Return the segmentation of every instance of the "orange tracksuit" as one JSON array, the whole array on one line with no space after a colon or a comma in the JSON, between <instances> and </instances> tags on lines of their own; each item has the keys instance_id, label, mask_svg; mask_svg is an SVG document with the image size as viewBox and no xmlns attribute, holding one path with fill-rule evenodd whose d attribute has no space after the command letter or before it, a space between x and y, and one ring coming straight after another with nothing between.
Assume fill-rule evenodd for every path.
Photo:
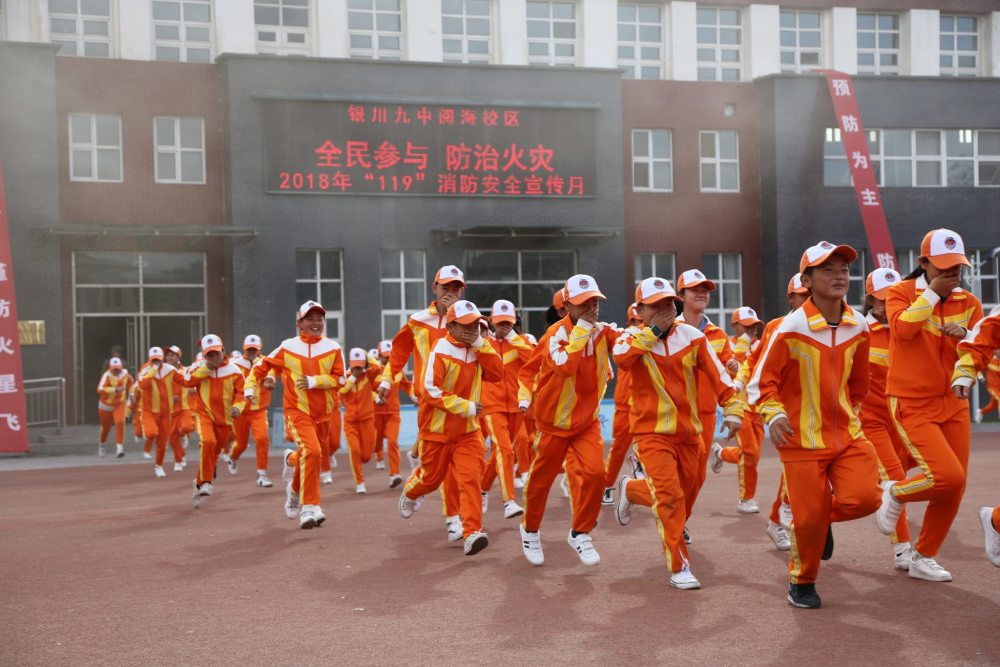
<instances>
[{"instance_id":1,"label":"orange tracksuit","mask_svg":"<svg viewBox=\"0 0 1000 667\"><path fill-rule=\"evenodd\" d=\"M994 309L990 316L982 319L978 322L968 337L958 344L959 359L955 366L952 381L954 383L964 378L964 384L971 386L975 385L977 374L985 368L992 367L997 361L994 355L995 350L1000 349L1000 311ZM995 506L992 515L992 523L994 530L1000 531L1000 506Z\"/></svg>"},{"instance_id":2,"label":"orange tracksuit","mask_svg":"<svg viewBox=\"0 0 1000 667\"><path fill-rule=\"evenodd\" d=\"M862 431L860 420L855 412L869 391L869 330L862 315L844 304L840 324L832 327L809 298L801 308L786 316L771 338L756 367L748 388L749 399L767 423L786 416L792 429L786 445L778 448L793 516L789 568L791 584L814 583L818 575L820 559L831 522L846 521L869 515L879 507L881 495L876 452Z\"/></svg>"},{"instance_id":3,"label":"orange tracksuit","mask_svg":"<svg viewBox=\"0 0 1000 667\"><path fill-rule=\"evenodd\" d=\"M631 405L631 382L629 369L619 367L617 373L617 380L614 393L614 399L615 409L612 426L613 440L605 464L605 473L604 484L606 488L613 486L616 480L633 441L629 420Z\"/></svg>"},{"instance_id":4,"label":"orange tracksuit","mask_svg":"<svg viewBox=\"0 0 1000 667\"><path fill-rule=\"evenodd\" d=\"M213 481L215 477L217 459L231 439L234 419L230 412L233 407L238 408L242 412L246 403L244 392L244 377L242 371L226 357L219 368L211 370L204 364L197 366L191 373L185 384L196 389L200 448L199 466L196 481L197 485Z\"/></svg>"},{"instance_id":5,"label":"orange tracksuit","mask_svg":"<svg viewBox=\"0 0 1000 667\"><path fill-rule=\"evenodd\" d=\"M133 385L130 397L131 411L131 415L135 440L144 439L144 451L149 453L150 447L143 437L142 426L142 398L138 380L136 380ZM147 362L141 365L135 377L140 379L149 367L149 363Z\"/></svg>"},{"instance_id":6,"label":"orange tracksuit","mask_svg":"<svg viewBox=\"0 0 1000 667\"><path fill-rule=\"evenodd\" d=\"M281 374L283 386L283 411L286 430L298 448L287 459L295 468L291 489L300 495L302 505L320 505L320 474L324 443L329 443L331 421L335 412L339 415L337 391L345 383L343 354L340 345L332 339L301 334L296 337L284 340L278 347L254 366L248 378L246 393L255 392L259 383L273 371ZM299 389L295 383L300 378L307 378L309 388Z\"/></svg>"},{"instance_id":7,"label":"orange tracksuit","mask_svg":"<svg viewBox=\"0 0 1000 667\"><path fill-rule=\"evenodd\" d=\"M169 437L172 430L173 420L174 384L183 384L184 376L172 365L164 363L158 369L150 364L138 381L142 407L142 431L146 439L146 451L150 450L155 439L156 451L155 460L157 466L162 466ZM184 458L183 448L171 442L175 463L181 463Z\"/></svg>"},{"instance_id":8,"label":"orange tracksuit","mask_svg":"<svg viewBox=\"0 0 1000 667\"><path fill-rule=\"evenodd\" d=\"M485 445L479 426L476 404L481 402L482 382L498 382L502 376L502 361L495 349L484 339L480 338L478 347L470 347L447 335L435 343L428 356L421 379L421 408L418 416L420 437L423 442L420 465L405 483L404 494L413 500L439 489L448 471L452 469L459 491L459 513L462 518L463 538L482 529L482 505L480 491Z\"/></svg>"},{"instance_id":9,"label":"orange tracksuit","mask_svg":"<svg viewBox=\"0 0 1000 667\"><path fill-rule=\"evenodd\" d=\"M687 516L686 496L695 492L698 478L699 453L703 426L700 415L699 398L702 385L709 384L715 393L717 404L723 405L725 418L742 419L743 407L736 387L704 334L695 327L677 322L665 337L659 339L650 328L629 328L619 337L614 348L614 359L620 368L631 369L631 396L630 424L646 479L629 481L625 490L629 502L652 507L668 567L673 574L680 571L687 560L683 531Z\"/></svg>"},{"instance_id":10,"label":"orange tracksuit","mask_svg":"<svg viewBox=\"0 0 1000 667\"><path fill-rule=\"evenodd\" d=\"M489 491L495 479L499 477L502 500L506 502L514 499L514 441L517 436L521 421L521 414L518 407L518 373L532 353L532 349L525 339L512 331L506 339L499 340L492 334L487 340L502 360L501 379L495 382L486 382L483 387L482 402L484 409L482 420L485 434L489 436L491 443L490 457L487 461L481 481L482 493Z\"/></svg>"},{"instance_id":11,"label":"orange tracksuit","mask_svg":"<svg viewBox=\"0 0 1000 667\"><path fill-rule=\"evenodd\" d=\"M392 340L392 347L388 363L378 381L391 383L403 373L409 357L413 354L413 363L414 391L418 399L418 424L425 409L423 402L423 378L427 360L434 345L447 334L445 316L437 314L437 301L430 303L427 309L413 314ZM459 515L459 489L453 474L448 472L445 476L441 490L443 512L446 517ZM421 456L422 441L418 437L418 442L414 444L414 450Z\"/></svg>"},{"instance_id":12,"label":"orange tracksuit","mask_svg":"<svg viewBox=\"0 0 1000 667\"><path fill-rule=\"evenodd\" d=\"M949 322L970 329L982 318L982 307L977 298L965 290L953 291L944 299L928 288L926 278L904 281L890 289L886 301L886 309L891 333L889 351L888 393L892 417L901 438L920 469L920 473L894 485L893 495L900 503L928 501L921 532L914 547L922 556L936 556L958 511L965 490L971 432L968 401L956 398L951 391L951 374L958 358L957 339L943 335L942 329Z\"/></svg>"},{"instance_id":13,"label":"orange tracksuit","mask_svg":"<svg viewBox=\"0 0 1000 667\"><path fill-rule=\"evenodd\" d=\"M762 442L764 433L763 422L756 410L748 406L745 415L745 423L736 437L737 446L723 447L720 457L724 462L736 464L738 472L738 488L740 501L755 498L757 482L757 465L760 459ZM737 378L737 383L742 387L741 396L746 404L745 384L749 381L751 370L750 362L761 348L761 340L751 341L744 335L741 339L747 343L746 351L740 353L743 358Z\"/></svg>"},{"instance_id":14,"label":"orange tracksuit","mask_svg":"<svg viewBox=\"0 0 1000 667\"><path fill-rule=\"evenodd\" d=\"M399 436L401 423L400 410L401 410L399 393L400 389L408 395L414 395L413 383L404 375L400 374L392 384L382 403L376 403L374 415L375 425L375 456L378 461L383 461L385 457L385 450L388 449L389 471L390 476L396 476L400 474L400 463Z\"/></svg>"},{"instance_id":15,"label":"orange tracksuit","mask_svg":"<svg viewBox=\"0 0 1000 667\"><path fill-rule=\"evenodd\" d=\"M991 398L987 405L982 408L981 414L986 414L995 410L1000 406L1000 360L993 356L990 360L985 370L986 384L988 392Z\"/></svg>"},{"instance_id":16,"label":"orange tracksuit","mask_svg":"<svg viewBox=\"0 0 1000 667\"><path fill-rule=\"evenodd\" d=\"M880 479L898 481L906 478L906 472L900 459L900 452L905 453L905 447L893 423L889 408L886 392L886 380L889 368L889 354L890 334L889 328L870 315L867 318L870 334L870 351L869 355L871 376L870 390L861 407L860 418L865 435L874 446L879 460ZM891 537L892 544L911 541L905 508L898 519L896 530Z\"/></svg>"},{"instance_id":17,"label":"orange tracksuit","mask_svg":"<svg viewBox=\"0 0 1000 667\"><path fill-rule=\"evenodd\" d=\"M758 345L751 352L747 359L747 370L745 377L747 384L752 376L761 355L768 345L771 338L784 319L784 315L766 323ZM779 480L778 489L770 511L769 520L775 524L780 524L780 505L788 503L787 493L783 471ZM747 414L751 415L750 423L753 425L754 435L758 435L758 440L761 447L763 443L763 421L756 409L747 405Z\"/></svg>"},{"instance_id":18,"label":"orange tracksuit","mask_svg":"<svg viewBox=\"0 0 1000 667\"><path fill-rule=\"evenodd\" d=\"M538 344L532 348L532 352L522 366L518 374L518 404L519 410L523 410L521 431L525 438L527 444L517 451L517 467L521 475L528 473L534 458L533 443L538 432L537 425L534 416L535 409L532 401L540 372L543 357L538 352Z\"/></svg>"},{"instance_id":19,"label":"orange tracksuit","mask_svg":"<svg viewBox=\"0 0 1000 667\"><path fill-rule=\"evenodd\" d=\"M603 494L605 472L598 408L607 388L611 351L617 331L605 323L592 324L581 320L575 323L567 316L550 327L539 343L532 357L519 372L519 382L525 387L535 386L533 403L538 431L533 442L534 456L527 482L523 490L524 508L523 526L527 532L538 532L542 520L550 488L565 463L572 507L572 531L588 534L596 524ZM534 383L533 359L539 359L537 384Z\"/></svg>"},{"instance_id":20,"label":"orange tracksuit","mask_svg":"<svg viewBox=\"0 0 1000 667\"><path fill-rule=\"evenodd\" d=\"M348 374L345 385L339 389L345 410L344 421L344 429L348 444L349 458L355 483L357 485L364 483L363 465L371 460L374 451L376 434L374 417L375 407L374 383L382 369L371 363L364 374L358 379L352 374Z\"/></svg>"},{"instance_id":21,"label":"orange tracksuit","mask_svg":"<svg viewBox=\"0 0 1000 667\"><path fill-rule=\"evenodd\" d=\"M252 395L247 397L246 405L242 414L233 421L233 433L236 441L231 456L234 461L238 460L248 447L251 433L255 444L256 468L257 472L266 472L268 464L268 457L270 442L267 412L273 391L258 384ZM246 379L252 371L253 367L261 362L264 357L258 356L253 363L242 357L233 361ZM275 373L271 372L269 377L275 377Z\"/></svg>"},{"instance_id":22,"label":"orange tracksuit","mask_svg":"<svg viewBox=\"0 0 1000 667\"><path fill-rule=\"evenodd\" d=\"M108 369L101 377L97 390L99 398L99 408L100 425L99 442L103 444L107 438L112 426L115 430L115 445L124 445L124 426L127 400L131 393L134 382L130 374L123 369L120 375L116 377Z\"/></svg>"}]
</instances>

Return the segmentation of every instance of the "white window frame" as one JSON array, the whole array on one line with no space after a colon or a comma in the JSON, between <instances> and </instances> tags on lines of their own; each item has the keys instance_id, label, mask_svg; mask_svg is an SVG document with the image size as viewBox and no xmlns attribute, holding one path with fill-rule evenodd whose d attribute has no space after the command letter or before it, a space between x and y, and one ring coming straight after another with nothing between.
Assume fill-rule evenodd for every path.
<instances>
[{"instance_id":1,"label":"white window frame","mask_svg":"<svg viewBox=\"0 0 1000 667\"><path fill-rule=\"evenodd\" d=\"M124 178L122 152L122 118L120 114L71 113L67 115L69 155L69 180L80 182L123 182ZM116 150L118 154L119 165L118 169L119 178L114 179L102 178L98 177L98 165L97 154L99 150ZM102 144L97 144L97 130L96 126L98 116L112 117L117 120L118 130L118 145ZM74 151L89 151L91 164L91 177L82 177L74 176ZM91 141L87 142L75 141L73 135L73 117L84 117L89 118Z\"/></svg>"},{"instance_id":2,"label":"white window frame","mask_svg":"<svg viewBox=\"0 0 1000 667\"><path fill-rule=\"evenodd\" d=\"M415 290L426 300L426 252L422 249L382 249L380 257L380 295L381 317L380 323L382 339L391 339L407 321L412 314L425 307L411 309L406 307L406 299L408 291ZM419 253L421 266L418 277L407 277L406 253ZM393 261L398 263L399 277L384 277L384 263L389 253L395 254ZM399 285L399 302L391 304L386 303L386 296L381 288L387 284ZM394 327L386 327L386 316L396 317L398 325Z\"/></svg>"},{"instance_id":3,"label":"white window frame","mask_svg":"<svg viewBox=\"0 0 1000 667\"><path fill-rule=\"evenodd\" d=\"M672 130L660 128L653 129L633 129L631 134L632 170L632 191L637 192L673 192ZM667 140L667 157L658 157L653 155L654 143L653 139L654 133L665 133ZM666 187L657 188L654 184L654 168L655 164L666 164L668 168L668 182ZM636 167L639 163L647 166L648 186L644 187L636 186ZM645 155L636 155L637 141L645 141Z\"/></svg>"},{"instance_id":4,"label":"white window frame","mask_svg":"<svg viewBox=\"0 0 1000 667\"><path fill-rule=\"evenodd\" d=\"M875 46L871 48L857 46L858 59L857 68L859 74L892 75L903 75L902 58L902 33L903 23L901 14L893 12L859 12L857 14L858 20L863 16L875 16L875 29L862 29L856 25L857 34L870 33L875 36ZM882 48L879 43L882 34L896 34L897 48ZM897 29L882 29L879 25L881 17L890 16L896 19ZM881 65L881 55L896 55L896 65ZM874 65L862 65L859 58L863 54L872 54L874 59Z\"/></svg>"},{"instance_id":5,"label":"white window frame","mask_svg":"<svg viewBox=\"0 0 1000 667\"><path fill-rule=\"evenodd\" d=\"M401 60L403 56L405 47L404 40L404 9L402 0L399 0L398 10L386 10L378 8L378 0L367 0L370 4L370 8L363 8L351 6L354 0L348 0L348 26L349 54L351 58L382 60ZM400 30L396 31L379 29L380 16L397 15ZM356 28L351 28L352 15L358 16L363 15L370 16L372 29ZM371 47L354 47L351 43L354 37L368 37L371 41ZM398 40L399 49L383 48L380 41L384 38Z\"/></svg>"},{"instance_id":6,"label":"white window frame","mask_svg":"<svg viewBox=\"0 0 1000 667\"><path fill-rule=\"evenodd\" d=\"M313 33L315 21L313 0L307 0L306 6L285 4L289 0L253 0L252 8L256 14L258 4L263 8L277 8L279 16L279 24L258 24L254 17L254 35L257 54L288 55L312 56ZM306 10L308 26L284 26L284 9ZM261 40L261 34L275 33L275 40ZM300 42L290 40L301 36L304 41Z\"/></svg>"},{"instance_id":7,"label":"white window frame","mask_svg":"<svg viewBox=\"0 0 1000 667\"><path fill-rule=\"evenodd\" d=\"M848 293L845 297L848 301L848 305L859 311L863 310L865 295L865 287L868 270L868 253L866 248L855 248L858 253L858 259L850 264L849 271L849 280ZM857 290L860 300L856 302L851 302L850 299L852 290Z\"/></svg>"},{"instance_id":8,"label":"white window frame","mask_svg":"<svg viewBox=\"0 0 1000 667\"><path fill-rule=\"evenodd\" d=\"M296 286L303 284L316 286L314 294L311 298L323 305L326 310L326 329L328 337L332 338L343 346L344 342L345 323L344 312L344 249L332 248L296 248L295 253L312 253L316 264L316 278L303 279L296 276ZM321 253L335 253L339 255L340 276L336 277L325 277L322 273ZM336 310L330 308L329 303L322 300L322 285L338 283L340 288L340 300L341 308ZM329 336L331 320L336 323L338 336Z\"/></svg>"},{"instance_id":9,"label":"white window frame","mask_svg":"<svg viewBox=\"0 0 1000 667\"><path fill-rule=\"evenodd\" d=\"M546 5L548 9L547 17L539 17L531 16L530 7L526 22L526 32L532 23L546 23L548 27L548 37L532 37L529 32L527 39L527 61L529 65L561 67L574 67L578 65L580 54L580 4L575 0L528 0L527 5L533 5L537 6ZM554 36L556 23L572 23L574 36L570 38ZM571 6L574 14L572 19L554 18L554 10L556 6ZM531 45L543 43L547 45L547 52L544 56L531 54ZM573 49L573 56L556 55L557 46L571 45Z\"/></svg>"},{"instance_id":10,"label":"white window frame","mask_svg":"<svg viewBox=\"0 0 1000 667\"><path fill-rule=\"evenodd\" d=\"M985 153L980 149L980 139L984 133L1000 135L1000 130L976 130L975 145L975 186L991 188L994 187L1000 187L1000 182L993 184L983 184L980 177L980 168L985 163L992 164L996 164L998 169L1000 169L1000 150L997 154Z\"/></svg>"},{"instance_id":11,"label":"white window frame","mask_svg":"<svg viewBox=\"0 0 1000 667\"><path fill-rule=\"evenodd\" d=\"M737 193L741 192L739 159L740 133L736 130L701 130L699 134L699 184L701 192L722 193ZM721 158L721 146L720 135L725 132L734 133L736 140L736 158ZM721 166L731 164L736 166L736 188L723 188L721 181ZM710 157L701 156L701 149L703 138L707 135L713 135L715 156ZM714 167L716 183L716 187L706 187L703 178L703 168L706 164Z\"/></svg>"},{"instance_id":12,"label":"white window frame","mask_svg":"<svg viewBox=\"0 0 1000 667\"><path fill-rule=\"evenodd\" d=\"M947 31L941 26L940 33L940 57L941 61L940 72L941 76L979 76L981 72L981 61L980 49L983 42L983 22L980 16L964 14L940 14L940 24L950 18L952 22L952 29ZM976 50L958 49L958 38L970 36L976 37ZM959 19L971 19L976 23L974 32L959 31L958 25ZM975 58L975 63L972 67L959 65L959 57L971 57ZM952 41L952 48L946 49L943 44L944 39L949 37ZM951 57L951 65L947 66L943 64L944 59Z\"/></svg>"},{"instance_id":13,"label":"white window frame","mask_svg":"<svg viewBox=\"0 0 1000 667\"><path fill-rule=\"evenodd\" d=\"M744 14L741 7L697 6L696 13L697 80L718 81L742 81L744 76L743 71L745 57L744 48L745 43L743 26ZM721 30L736 30L738 35L738 44L722 44ZM737 25L721 24L720 12L732 12L737 13ZM714 31L715 41L702 41L703 33L709 30ZM738 61L724 61L724 53L737 52ZM714 22L710 23L702 21L706 12L713 12ZM726 78L725 72L736 72L736 78ZM709 70L713 70L711 78L704 76ZM711 59L705 57L710 50Z\"/></svg>"},{"instance_id":14,"label":"white window frame","mask_svg":"<svg viewBox=\"0 0 1000 667\"><path fill-rule=\"evenodd\" d=\"M155 182L160 183L185 184L205 184L207 179L205 156L205 142L204 119L199 117L183 117L186 120L197 120L200 124L200 148L181 147L181 132L180 128L182 117L171 117L161 116L153 119L153 141L155 149L154 162ZM201 160L201 180L185 180L182 176L182 153L199 153ZM173 145L162 145L158 143L157 130L157 121L173 121ZM162 177L159 172L159 155L171 154L174 158L175 174L173 179Z\"/></svg>"},{"instance_id":15,"label":"white window frame","mask_svg":"<svg viewBox=\"0 0 1000 667\"><path fill-rule=\"evenodd\" d=\"M203 62L212 63L214 55L214 37L212 0L153 0L153 12L157 3L176 4L179 12L179 19L156 19L154 13L152 20L152 55L154 60L173 62ZM185 14L188 3L207 6L209 11L209 22L187 19ZM158 38L156 33L159 26L170 28L176 28L178 32L178 39ZM188 28L201 29L207 29L209 37L207 41L201 40L192 40L188 38ZM208 57L207 61L193 60L188 59L188 49L208 50ZM178 49L178 56L176 60L158 57L158 48Z\"/></svg>"},{"instance_id":16,"label":"white window frame","mask_svg":"<svg viewBox=\"0 0 1000 667\"><path fill-rule=\"evenodd\" d=\"M822 68L824 59L823 44L824 14L821 9L810 10L781 8L780 13L781 26L779 30L780 36L780 51L782 59L787 54L792 54L794 63L781 62L781 71L785 73L804 73L816 68ZM801 28L801 19L804 14L816 14L820 20L817 28ZM819 44L814 47L805 47L801 45L803 33L816 33L819 37ZM817 58L817 63L803 64L802 57L806 54L815 54ZM795 26L785 27L783 24L786 17L794 17ZM795 46L784 45L786 35L794 36Z\"/></svg>"},{"instance_id":17,"label":"white window frame","mask_svg":"<svg viewBox=\"0 0 1000 667\"><path fill-rule=\"evenodd\" d=\"M983 300L982 283L987 282L992 283L994 295L1000 300L1000 256L994 257L991 261L989 257L992 249L976 249L967 251L967 255L973 266L972 271L962 272L968 281L968 288L982 303L984 313L988 314L994 307L999 306L1000 302L987 302Z\"/></svg>"},{"instance_id":18,"label":"white window frame","mask_svg":"<svg viewBox=\"0 0 1000 667\"><path fill-rule=\"evenodd\" d=\"M485 15L468 13L468 0L450 0L461 4L461 13L451 13L445 10L448 0L442 0L442 44L443 62L466 63L480 63L487 64L493 62L493 43L495 4L493 0L480 0L487 3L489 9ZM470 35L468 31L469 20L486 20L489 25L488 35ZM445 20L460 20L462 27L462 33L457 33L446 32ZM461 47L461 53L450 53L444 50L445 41L458 41ZM469 49L470 42L475 43L486 42L486 53L472 53Z\"/></svg>"},{"instance_id":19,"label":"white window frame","mask_svg":"<svg viewBox=\"0 0 1000 667\"><path fill-rule=\"evenodd\" d=\"M76 0L77 11L73 13L54 12L50 11L48 24L51 43L62 45L73 45L74 53L64 53L62 47L58 54L82 57L113 58L117 56L115 45L115 4L114 0L108 0L108 15L85 14L82 10L81 0ZM52 31L52 23L56 20L71 20L75 22L75 32L72 34ZM91 22L102 22L106 24L106 35L86 35L86 24ZM89 55L84 53L87 44L102 44L107 45L108 55Z\"/></svg>"},{"instance_id":20,"label":"white window frame","mask_svg":"<svg viewBox=\"0 0 1000 667\"><path fill-rule=\"evenodd\" d=\"M730 332L730 313L743 305L742 264L742 253L736 252L709 252L703 254L703 272L716 284L716 290L710 292L710 298L709 305L705 312L716 325ZM725 274L725 259L727 257L737 256L738 260L739 275L735 277ZM735 290L738 298L734 300L740 305L727 307L725 295L731 290ZM714 268L710 268L711 263L715 264Z\"/></svg>"},{"instance_id":21,"label":"white window frame","mask_svg":"<svg viewBox=\"0 0 1000 667\"><path fill-rule=\"evenodd\" d=\"M897 265L896 269L899 274L904 277L910 273L919 266L918 257L921 255L919 249L899 248L895 248L896 260Z\"/></svg>"},{"instance_id":22,"label":"white window frame","mask_svg":"<svg viewBox=\"0 0 1000 667\"><path fill-rule=\"evenodd\" d=\"M661 252L659 253L636 253L634 257L634 270L633 281L637 285L643 280L650 277L659 277L669 280L676 288L677 262L675 252Z\"/></svg>"},{"instance_id":23,"label":"white window frame","mask_svg":"<svg viewBox=\"0 0 1000 667\"><path fill-rule=\"evenodd\" d=\"M619 2L618 7L617 63L619 67L626 69L625 79L664 79L666 70L666 34L667 28L665 7L663 3L638 2ZM661 36L658 41L641 40L642 27L658 27ZM654 8L659 11L659 22L643 21L641 16L642 8ZM625 6L635 10L636 20L622 20L621 11ZM656 58L645 58L642 50L647 48L657 48L660 55ZM635 39L623 39L621 32L624 25L635 31ZM656 76L643 76L643 68L656 68L657 72ZM632 49L632 57L622 56L622 49Z\"/></svg>"}]
</instances>

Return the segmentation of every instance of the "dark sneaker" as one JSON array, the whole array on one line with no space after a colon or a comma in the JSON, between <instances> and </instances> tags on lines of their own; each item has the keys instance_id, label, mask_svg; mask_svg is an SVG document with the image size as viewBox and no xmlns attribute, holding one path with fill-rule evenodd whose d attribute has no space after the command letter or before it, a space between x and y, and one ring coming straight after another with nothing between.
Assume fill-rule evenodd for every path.
<instances>
[{"instance_id":1,"label":"dark sneaker","mask_svg":"<svg viewBox=\"0 0 1000 667\"><path fill-rule=\"evenodd\" d=\"M834 551L834 539L832 531L832 526L829 526L824 547L821 557L823 561L829 560L832 556Z\"/></svg>"},{"instance_id":2,"label":"dark sneaker","mask_svg":"<svg viewBox=\"0 0 1000 667\"><path fill-rule=\"evenodd\" d=\"M815 609L821 607L821 600L816 591L815 584L811 583L809 584L790 584L788 589L787 600L793 606L799 608Z\"/></svg>"}]
</instances>

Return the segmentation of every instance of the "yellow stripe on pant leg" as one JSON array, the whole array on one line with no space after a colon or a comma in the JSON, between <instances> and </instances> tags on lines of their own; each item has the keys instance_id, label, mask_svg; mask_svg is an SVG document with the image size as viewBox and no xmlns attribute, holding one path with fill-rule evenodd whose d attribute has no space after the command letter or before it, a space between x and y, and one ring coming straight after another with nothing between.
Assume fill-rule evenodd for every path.
<instances>
[{"instance_id":1,"label":"yellow stripe on pant leg","mask_svg":"<svg viewBox=\"0 0 1000 667\"><path fill-rule=\"evenodd\" d=\"M898 417L899 405L899 399L895 397L889 397L890 414L894 424L905 446L920 468L925 477L923 481L918 479L911 482L897 482L893 489L893 497L899 499L900 494L904 495L920 492L932 488L934 484L933 472L909 437L901 421Z\"/></svg>"}]
</instances>

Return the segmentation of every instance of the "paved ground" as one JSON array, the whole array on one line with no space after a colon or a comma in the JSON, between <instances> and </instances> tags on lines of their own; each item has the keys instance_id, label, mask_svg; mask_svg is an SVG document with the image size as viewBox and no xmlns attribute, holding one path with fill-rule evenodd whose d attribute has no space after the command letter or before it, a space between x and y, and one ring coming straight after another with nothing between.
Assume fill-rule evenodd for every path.
<instances>
[{"instance_id":1,"label":"paved ground","mask_svg":"<svg viewBox=\"0 0 1000 667\"><path fill-rule=\"evenodd\" d=\"M542 532L547 564L534 569L521 557L516 522L501 519L496 491L485 519L491 546L476 557L464 558L458 545L448 545L434 498L409 522L396 514L397 495L369 463L369 496L357 497L343 464L335 472L335 486L324 487L327 524L319 530L301 531L281 514L281 491L256 489L248 465L235 478L221 472L216 494L200 511L190 508L190 471L157 481L147 465L112 464L1 472L0 481L0 664L346 664L355 665L532 664L622 664L627 662L707 664L1000 664L1000 571L985 561L977 508L1000 501L1000 435L988 432L975 435L969 486L961 513L939 559L956 577L952 584L930 584L893 572L889 544L870 518L836 527L837 551L821 572L822 611L794 610L784 602L787 556L774 551L763 531L765 518L735 514L735 470L709 477L692 522L692 567L705 587L699 591L670 590L654 524L646 511L623 529L606 509L594 537L603 561L596 569L582 566L565 542L569 508L555 490ZM777 459L768 451L761 465L761 500L771 497L778 478ZM910 518L918 526L922 513L918 508Z\"/></svg>"}]
</instances>

